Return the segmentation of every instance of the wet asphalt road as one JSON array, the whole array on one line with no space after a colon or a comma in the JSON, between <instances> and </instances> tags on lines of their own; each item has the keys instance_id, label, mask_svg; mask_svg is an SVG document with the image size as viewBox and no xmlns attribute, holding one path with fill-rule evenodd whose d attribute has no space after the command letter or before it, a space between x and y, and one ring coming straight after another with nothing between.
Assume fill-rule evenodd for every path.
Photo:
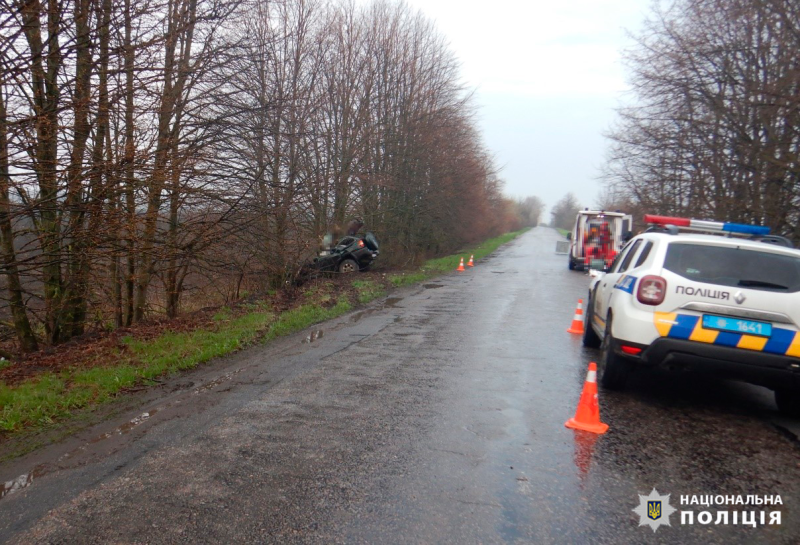
<instances>
[{"instance_id":1,"label":"wet asphalt road","mask_svg":"<svg viewBox=\"0 0 800 545\"><path fill-rule=\"evenodd\" d=\"M0 499L0 543L226 543L230 542L415 543L800 543L800 447L792 436L775 425L775 408L767 390L695 376L640 372L623 393L600 392L601 412L611 431L600 437L566 429L563 422L573 415L589 362L600 355L566 332L589 277L567 270L565 257L554 255L556 232L538 227L477 264L474 269L391 294L387 300L264 347L255 347L176 380L135 400L139 407L71 439L0 467L0 482L17 478L26 486ZM680 506L680 495L781 494L781 526L681 525L677 512L655 533L632 511L654 487L680 510L707 510L700 506Z\"/></svg>"}]
</instances>

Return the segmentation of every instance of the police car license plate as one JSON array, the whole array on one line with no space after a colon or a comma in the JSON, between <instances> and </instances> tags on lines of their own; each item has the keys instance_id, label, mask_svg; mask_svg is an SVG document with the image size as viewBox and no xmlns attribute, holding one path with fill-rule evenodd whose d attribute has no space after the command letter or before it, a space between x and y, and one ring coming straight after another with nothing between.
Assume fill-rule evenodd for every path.
<instances>
[{"instance_id":1,"label":"police car license plate","mask_svg":"<svg viewBox=\"0 0 800 545\"><path fill-rule=\"evenodd\" d=\"M707 329L712 329L736 333L770 337L772 332L772 325L767 323L737 318L709 315L703 315L702 326Z\"/></svg>"}]
</instances>

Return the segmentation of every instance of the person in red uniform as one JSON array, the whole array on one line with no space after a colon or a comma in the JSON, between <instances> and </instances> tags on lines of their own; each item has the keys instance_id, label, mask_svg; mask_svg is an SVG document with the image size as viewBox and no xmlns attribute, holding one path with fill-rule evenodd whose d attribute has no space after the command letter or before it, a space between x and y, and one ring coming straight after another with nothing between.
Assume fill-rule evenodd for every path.
<instances>
[{"instance_id":1,"label":"person in red uniform","mask_svg":"<svg viewBox=\"0 0 800 545\"><path fill-rule=\"evenodd\" d=\"M608 222L603 221L599 224L593 224L587 232L585 244L587 260L587 265L590 265L593 260L602 260L606 268L609 266L615 254L613 247L612 233Z\"/></svg>"},{"instance_id":2,"label":"person in red uniform","mask_svg":"<svg viewBox=\"0 0 800 545\"><path fill-rule=\"evenodd\" d=\"M607 268L613 259L614 255L612 235L610 225L604 221L600 227L597 248L597 255L596 259L602 259Z\"/></svg>"}]
</instances>

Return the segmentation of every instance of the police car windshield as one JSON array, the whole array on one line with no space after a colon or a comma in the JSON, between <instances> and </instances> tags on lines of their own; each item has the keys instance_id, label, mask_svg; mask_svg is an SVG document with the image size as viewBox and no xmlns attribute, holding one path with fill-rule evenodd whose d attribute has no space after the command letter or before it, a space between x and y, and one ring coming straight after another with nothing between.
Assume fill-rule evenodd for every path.
<instances>
[{"instance_id":1,"label":"police car windshield","mask_svg":"<svg viewBox=\"0 0 800 545\"><path fill-rule=\"evenodd\" d=\"M714 246L698 244L673 242L668 247L664 264L664 268L685 278L700 282L729 286L738 286L758 290L788 292L800 291L800 259L792 256L741 248Z\"/></svg>"}]
</instances>

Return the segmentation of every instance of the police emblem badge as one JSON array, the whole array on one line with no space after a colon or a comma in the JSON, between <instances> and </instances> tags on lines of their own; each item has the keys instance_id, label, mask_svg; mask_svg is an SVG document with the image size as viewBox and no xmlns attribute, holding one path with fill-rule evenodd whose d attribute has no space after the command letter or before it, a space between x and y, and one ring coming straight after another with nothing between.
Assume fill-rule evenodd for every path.
<instances>
[{"instance_id":1,"label":"police emblem badge","mask_svg":"<svg viewBox=\"0 0 800 545\"><path fill-rule=\"evenodd\" d=\"M655 488L648 496L639 495L640 505L633 510L640 518L639 526L650 526L654 532L662 525L670 526L669 516L678 511L669 504L670 495L660 495Z\"/></svg>"}]
</instances>

